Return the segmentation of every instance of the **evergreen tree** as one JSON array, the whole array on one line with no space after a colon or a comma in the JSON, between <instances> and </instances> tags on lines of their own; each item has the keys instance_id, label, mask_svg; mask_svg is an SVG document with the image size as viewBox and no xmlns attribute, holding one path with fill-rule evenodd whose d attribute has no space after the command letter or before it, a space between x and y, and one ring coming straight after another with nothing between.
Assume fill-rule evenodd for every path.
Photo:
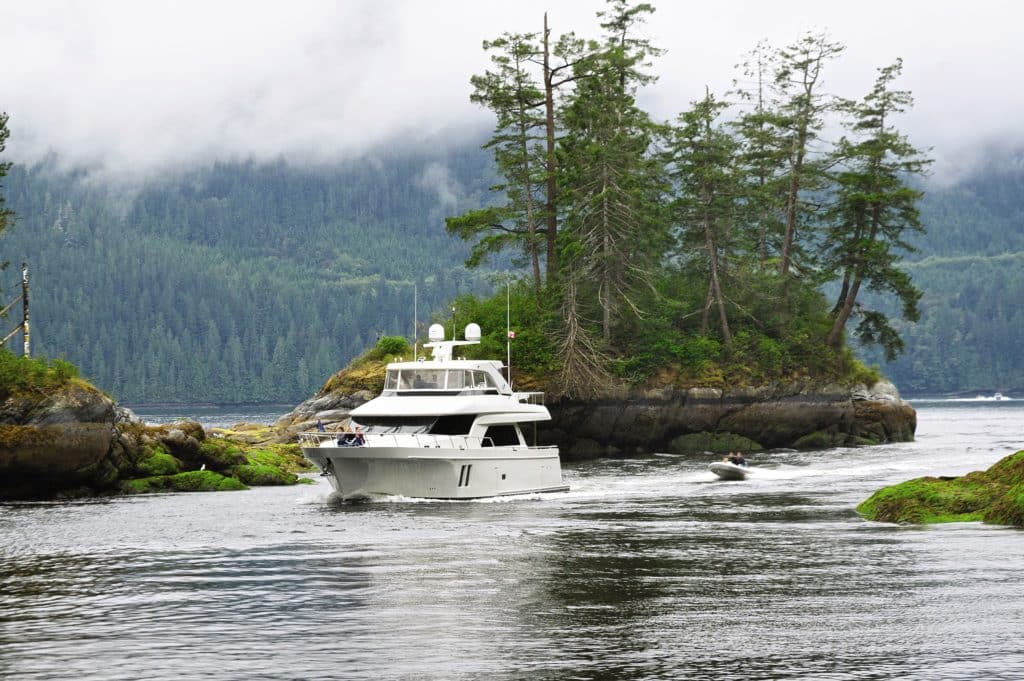
<instances>
[{"instance_id":1,"label":"evergreen tree","mask_svg":"<svg viewBox=\"0 0 1024 681\"><path fill-rule=\"evenodd\" d=\"M600 13L606 33L601 52L585 66L590 73L580 80L562 119L566 132L561 146L564 226L569 238L579 243L584 276L596 285L596 299L600 312L601 335L605 343L611 342L613 328L624 308L638 315L642 310L636 299L639 289L651 289L667 242L662 206L665 193L663 166L651 150L655 125L635 103L636 88L655 79L643 70L650 65L646 59L661 52L633 34L646 15L654 11L648 3L631 7L622 0L611 0L611 11Z\"/></svg>"},{"instance_id":2,"label":"evergreen tree","mask_svg":"<svg viewBox=\"0 0 1024 681\"><path fill-rule=\"evenodd\" d=\"M702 316L700 335L707 333L709 311L713 308L717 311L723 344L728 352L732 352L732 338L722 281L725 264L730 256L737 257L737 227L742 221L743 181L738 166L739 144L715 121L726 106L708 93L694 108L680 116L680 125L674 132L671 151L673 156L677 195L673 205L674 218L678 225L679 257L707 274L707 294Z\"/></svg>"},{"instance_id":3,"label":"evergreen tree","mask_svg":"<svg viewBox=\"0 0 1024 681\"><path fill-rule=\"evenodd\" d=\"M460 216L446 218L447 231L466 240L480 239L474 244L467 266L476 267L486 256L512 246L528 255L535 289L538 295L542 284L540 261L546 222L543 212L544 199L538 194L546 184L543 146L545 138L544 98L540 87L535 81L531 66L541 55L533 34L506 34L496 40L483 42L485 51L493 51L491 58L495 70L471 78L474 90L470 98L494 112L497 121L492 138L483 146L493 150L497 172L504 180L490 189L506 194L505 205L472 210Z\"/></svg>"},{"instance_id":4,"label":"evergreen tree","mask_svg":"<svg viewBox=\"0 0 1024 681\"><path fill-rule=\"evenodd\" d=\"M843 44L828 41L826 34L808 34L778 52L773 83L779 102L770 121L786 154L783 175L786 185L783 201L782 237L779 249L779 274L786 278L796 265L797 272L803 270L801 243L812 236L803 234L804 230L811 230L820 214L819 207L808 199L808 195L824 190L827 178L825 155L814 153L814 145L824 124L826 114L834 109L834 99L823 92L823 72L826 64L844 51Z\"/></svg>"},{"instance_id":5,"label":"evergreen tree","mask_svg":"<svg viewBox=\"0 0 1024 681\"><path fill-rule=\"evenodd\" d=\"M535 290L539 297L541 288L540 253L544 253L548 283L554 280L557 268L558 201L556 152L558 136L555 112L558 107L558 97L580 76L577 67L589 59L583 42L570 33L562 35L552 46L546 12L539 46L536 34L505 34L496 40L484 42L484 50L495 52L490 59L496 69L470 78L474 88L471 99L495 112L496 124L492 137L483 147L493 149L497 170L503 181L491 188L506 194L504 205L471 210L459 216L445 218L448 232L468 241L476 241L466 265L476 267L487 256L513 246L528 256Z\"/></svg>"},{"instance_id":6,"label":"evergreen tree","mask_svg":"<svg viewBox=\"0 0 1024 681\"><path fill-rule=\"evenodd\" d=\"M831 347L840 348L844 328L855 310L862 286L894 294L901 303L903 318L916 321L921 294L905 271L899 268L899 252L913 250L907 240L908 233L923 231L917 204L922 194L908 184L913 177L922 175L929 162L892 124L892 119L913 104L910 92L892 89L893 82L901 72L902 62L898 59L894 64L880 69L874 87L861 102L848 102L843 107L849 118L847 125L856 138L840 140L836 153L841 165L837 174L838 192L826 241L826 256L829 269L843 274L840 289L832 314L833 323L826 340ZM904 347L903 341L882 312L861 307L858 311L861 318L856 333L861 342L880 344L888 360L893 360Z\"/></svg>"},{"instance_id":7,"label":"evergreen tree","mask_svg":"<svg viewBox=\"0 0 1024 681\"><path fill-rule=\"evenodd\" d=\"M787 186L783 174L787 156L786 150L776 132L777 115L773 107L778 103L774 100L771 81L779 55L764 41L760 41L741 66L743 81L735 80L733 93L746 107L732 124L742 142L741 160L746 169L747 190L753 210L748 217L759 260L762 264L766 263L772 253L776 253L781 245L783 202Z\"/></svg>"}]
</instances>

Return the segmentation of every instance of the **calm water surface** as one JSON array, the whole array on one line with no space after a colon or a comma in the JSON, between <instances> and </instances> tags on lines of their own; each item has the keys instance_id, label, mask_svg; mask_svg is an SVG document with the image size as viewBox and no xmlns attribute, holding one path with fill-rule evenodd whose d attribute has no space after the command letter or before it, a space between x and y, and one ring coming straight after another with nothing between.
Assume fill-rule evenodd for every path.
<instances>
[{"instance_id":1,"label":"calm water surface","mask_svg":"<svg viewBox=\"0 0 1024 681\"><path fill-rule=\"evenodd\" d=\"M1024 446L1024 401L918 402L918 440L913 443L809 453L778 452L755 457L758 475L744 482L716 482L703 460L670 456L566 465L570 493L478 502L418 502L394 499L359 505L333 504L327 484L226 493L151 496L76 503L0 504L0 679L777 679L1024 679L1024 531L969 523L922 528L864 522L853 507L880 486L927 474L956 475L979 469ZM284 410L241 417L198 416L205 424L274 420ZM163 417L138 410L149 421Z\"/></svg>"}]
</instances>

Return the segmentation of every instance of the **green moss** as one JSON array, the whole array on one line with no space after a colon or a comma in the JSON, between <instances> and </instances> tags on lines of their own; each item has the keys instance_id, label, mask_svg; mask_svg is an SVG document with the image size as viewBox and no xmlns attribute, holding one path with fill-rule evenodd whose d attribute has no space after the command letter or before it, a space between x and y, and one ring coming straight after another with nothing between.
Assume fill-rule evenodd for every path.
<instances>
[{"instance_id":1,"label":"green moss","mask_svg":"<svg viewBox=\"0 0 1024 681\"><path fill-rule=\"evenodd\" d=\"M215 471L225 472L235 466L247 463L247 457L242 448L236 443L223 438L211 437L201 443L199 451L200 460Z\"/></svg>"},{"instance_id":2,"label":"green moss","mask_svg":"<svg viewBox=\"0 0 1024 681\"><path fill-rule=\"evenodd\" d=\"M920 478L881 489L859 505L856 509L869 520L903 523L932 523L974 521L982 520L989 523L1024 526L1024 452L1018 452L1003 459L985 471L978 471L956 478Z\"/></svg>"},{"instance_id":3,"label":"green moss","mask_svg":"<svg viewBox=\"0 0 1024 681\"><path fill-rule=\"evenodd\" d=\"M992 477L999 480L1009 486L1014 486L1024 482L1024 451L1020 451L1005 457L988 469L988 474Z\"/></svg>"},{"instance_id":4,"label":"green moss","mask_svg":"<svg viewBox=\"0 0 1024 681\"><path fill-rule=\"evenodd\" d=\"M247 489L246 485L234 478L224 476L212 471L205 470L180 473L173 475L155 476L123 481L120 487L121 492L127 494L212 491L231 491Z\"/></svg>"},{"instance_id":5,"label":"green moss","mask_svg":"<svg viewBox=\"0 0 1024 681\"><path fill-rule=\"evenodd\" d=\"M248 463L256 465L267 465L275 467L283 471L295 473L313 470L312 464L304 457L298 444L294 443L286 444L267 444L247 451Z\"/></svg>"},{"instance_id":6,"label":"green moss","mask_svg":"<svg viewBox=\"0 0 1024 681\"><path fill-rule=\"evenodd\" d=\"M150 454L136 463L136 472L145 477L162 476L173 475L181 472L181 462L166 451L163 447L159 445L148 450Z\"/></svg>"},{"instance_id":7,"label":"green moss","mask_svg":"<svg viewBox=\"0 0 1024 681\"><path fill-rule=\"evenodd\" d=\"M816 431L798 439L792 446L797 449L823 449L843 444L845 441L845 436L841 434L833 434L823 431Z\"/></svg>"},{"instance_id":8,"label":"green moss","mask_svg":"<svg viewBox=\"0 0 1024 681\"><path fill-rule=\"evenodd\" d=\"M248 485L259 486L291 485L298 483L298 478L295 474L283 471L275 466L260 464L236 466L232 472L239 480Z\"/></svg>"},{"instance_id":9,"label":"green moss","mask_svg":"<svg viewBox=\"0 0 1024 681\"><path fill-rule=\"evenodd\" d=\"M985 513L983 519L987 523L1024 527L1024 483L1017 483L1009 488Z\"/></svg>"},{"instance_id":10,"label":"green moss","mask_svg":"<svg viewBox=\"0 0 1024 681\"><path fill-rule=\"evenodd\" d=\"M992 487L977 482L966 482L961 478L950 480L928 477L915 479L879 490L856 509L867 518L884 522L909 523L935 523L980 520L983 508L991 502Z\"/></svg>"},{"instance_id":11,"label":"green moss","mask_svg":"<svg viewBox=\"0 0 1024 681\"><path fill-rule=\"evenodd\" d=\"M11 395L30 391L53 390L69 384L92 391L99 392L94 386L79 378L78 369L72 364L62 359L49 359L38 357L26 357L14 354L5 347L0 347L0 399Z\"/></svg>"}]
</instances>

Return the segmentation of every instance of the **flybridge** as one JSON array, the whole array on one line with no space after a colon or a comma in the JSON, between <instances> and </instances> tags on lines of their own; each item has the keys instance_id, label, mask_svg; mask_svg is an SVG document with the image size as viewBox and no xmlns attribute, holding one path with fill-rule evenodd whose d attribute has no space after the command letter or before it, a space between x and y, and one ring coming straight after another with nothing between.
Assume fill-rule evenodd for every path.
<instances>
[{"instance_id":1,"label":"flybridge","mask_svg":"<svg viewBox=\"0 0 1024 681\"><path fill-rule=\"evenodd\" d=\"M412 362L395 362L388 365L383 394L456 394L475 395L486 394L511 394L511 388L501 374L502 363L492 360L466 360L453 358L454 347L480 343L480 327L472 322L466 328L466 340L444 340L444 328L439 324L431 325L429 332L430 342L424 346L432 349L432 360L426 361L422 358Z\"/></svg>"}]
</instances>

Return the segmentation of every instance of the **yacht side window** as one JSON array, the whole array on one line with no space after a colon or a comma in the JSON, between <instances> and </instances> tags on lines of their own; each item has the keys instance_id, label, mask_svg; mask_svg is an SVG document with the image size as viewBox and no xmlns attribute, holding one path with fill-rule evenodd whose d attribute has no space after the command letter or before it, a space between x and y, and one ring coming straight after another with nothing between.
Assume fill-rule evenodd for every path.
<instances>
[{"instance_id":1,"label":"yacht side window","mask_svg":"<svg viewBox=\"0 0 1024 681\"><path fill-rule=\"evenodd\" d=\"M459 369L455 369L447 371L447 390L461 390L467 387L466 376L466 371Z\"/></svg>"},{"instance_id":2,"label":"yacht side window","mask_svg":"<svg viewBox=\"0 0 1024 681\"><path fill-rule=\"evenodd\" d=\"M399 389L399 371L395 370L387 371L385 382L384 390L394 391Z\"/></svg>"},{"instance_id":3,"label":"yacht side window","mask_svg":"<svg viewBox=\"0 0 1024 681\"><path fill-rule=\"evenodd\" d=\"M399 373L398 390L413 390L414 373L413 371L403 371Z\"/></svg>"},{"instance_id":4,"label":"yacht side window","mask_svg":"<svg viewBox=\"0 0 1024 681\"><path fill-rule=\"evenodd\" d=\"M492 376L486 372L482 371L472 371L466 373L470 374L468 386L479 390L485 390L489 392L493 391L497 391L497 385Z\"/></svg>"}]
</instances>

